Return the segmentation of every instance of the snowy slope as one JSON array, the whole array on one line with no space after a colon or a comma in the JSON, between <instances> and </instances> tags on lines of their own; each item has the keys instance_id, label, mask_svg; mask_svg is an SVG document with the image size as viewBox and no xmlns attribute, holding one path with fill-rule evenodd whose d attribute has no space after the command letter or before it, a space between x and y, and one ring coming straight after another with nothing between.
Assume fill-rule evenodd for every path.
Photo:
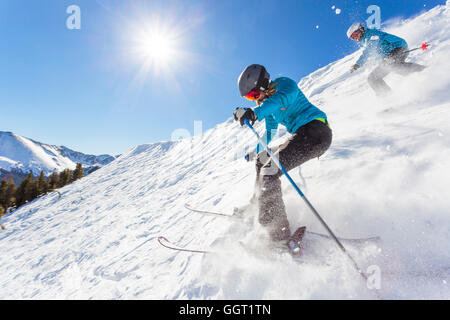
<instances>
[{"instance_id":1,"label":"snowy slope","mask_svg":"<svg viewBox=\"0 0 450 320\"><path fill-rule=\"evenodd\" d=\"M0 298L139 299L281 299L374 298L372 294L332 243L325 243L306 254L306 261L300 265L286 255L274 255L263 251L264 231L257 225L234 223L226 219L192 213L184 208L185 201L203 208L225 211L246 203L251 196L255 173L253 166L242 159L245 147L256 144L252 133L229 120L192 139L138 146L105 167L61 190L62 195L51 194L29 204L1 221L8 228L0 233L0 288ZM414 19L394 25L391 29L407 39L413 45L429 39L434 49L424 54L415 53L410 59L430 66L423 73L404 78L391 75L386 79L396 90L396 95L385 101L376 99L365 81L369 70L363 70L350 76L347 72L358 54L346 57L302 79L300 85L311 99L328 113L334 134L333 147L319 160L313 160L291 174L333 230L341 236L352 237L380 235L381 243L348 249L364 269L376 265L381 271L381 294L388 299L449 299L450 231L450 174L447 167L450 162L450 83L448 54L450 50L450 5L438 7ZM307 225L310 230L324 231L283 177L284 198L292 226ZM161 234L182 245L196 248L215 247L222 252L214 256L170 251L158 245L156 239ZM249 255L236 241L241 240L257 253ZM274 145L287 137L284 131Z\"/></svg>"},{"instance_id":2,"label":"snowy slope","mask_svg":"<svg viewBox=\"0 0 450 320\"><path fill-rule=\"evenodd\" d=\"M65 169L69 169L74 170L78 162L83 164L85 168L94 167L100 167L114 160L114 157L107 155L96 156L92 155L86 155L82 153L74 151L64 146L57 146L45 144L32 140L10 132L0 132L0 168L10 172L16 172L27 173L31 172L36 176L40 174L41 170L47 175L55 171L59 172Z\"/></svg>"}]
</instances>

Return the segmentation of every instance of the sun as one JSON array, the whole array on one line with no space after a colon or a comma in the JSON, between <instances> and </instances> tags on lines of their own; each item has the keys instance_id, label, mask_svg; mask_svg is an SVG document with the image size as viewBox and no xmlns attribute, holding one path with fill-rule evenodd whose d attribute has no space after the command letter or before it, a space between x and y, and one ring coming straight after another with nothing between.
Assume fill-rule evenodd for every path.
<instances>
[{"instance_id":1,"label":"sun","mask_svg":"<svg viewBox=\"0 0 450 320\"><path fill-rule=\"evenodd\" d=\"M141 48L140 48L142 55L153 63L167 64L174 61L176 57L177 53L177 48L174 39L173 35L166 33L155 33L145 36L142 40Z\"/></svg>"},{"instance_id":2,"label":"sun","mask_svg":"<svg viewBox=\"0 0 450 320\"><path fill-rule=\"evenodd\" d=\"M124 62L135 71L134 76L129 85L135 87L142 88L147 85L157 83L158 85L167 84L171 84L168 86L172 90L177 90L181 88L180 75L186 74L186 70L190 68L198 61L196 55L192 50L191 33L192 28L186 20L175 16L167 15L163 16L158 14L148 15L144 13L137 16L126 25L121 32L123 43Z\"/></svg>"},{"instance_id":3,"label":"sun","mask_svg":"<svg viewBox=\"0 0 450 320\"><path fill-rule=\"evenodd\" d=\"M185 39L179 29L168 23L163 23L162 19L155 20L151 23L135 25L133 32L129 32L132 43L131 50L137 63L140 64L141 72L150 73L157 75L166 74L177 69L182 59L184 59L183 52L183 44Z\"/></svg>"}]
</instances>

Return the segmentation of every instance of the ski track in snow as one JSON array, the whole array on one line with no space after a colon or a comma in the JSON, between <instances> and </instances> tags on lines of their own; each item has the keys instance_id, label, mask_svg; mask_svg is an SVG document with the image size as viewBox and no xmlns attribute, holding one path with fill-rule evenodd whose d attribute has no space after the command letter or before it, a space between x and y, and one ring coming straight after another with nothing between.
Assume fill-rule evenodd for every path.
<instances>
[{"instance_id":1,"label":"ski track in snow","mask_svg":"<svg viewBox=\"0 0 450 320\"><path fill-rule=\"evenodd\" d=\"M266 235L258 224L233 222L223 218L193 213L183 207L186 202L200 208L229 213L233 207L246 204L252 193L255 176L254 166L242 160L245 148L257 144L253 134L230 119L199 136L181 141L156 143L136 147L105 167L60 190L32 202L1 220L8 229L0 231L1 299L362 299L374 299L373 294L332 242L313 242L300 265L286 254L277 255L264 250ZM313 160L291 174L302 186L306 180L306 195L336 234L343 237L382 236L381 244L347 248L364 270L375 265L381 270L381 295L388 299L450 299L450 231L450 194L448 165L450 161L450 83L448 54L450 50L450 3L433 9L415 18L394 25L388 30L406 38L413 48L425 40L432 42L432 49L424 53L414 52L409 59L429 66L424 72L405 78L391 74L386 79L397 92L385 101L375 98L366 81L370 67L350 75L348 71L359 53L354 54L323 68L301 80L299 85L308 97L328 114L334 136L332 147L320 160ZM284 177L284 198L292 228L305 224L311 230L324 232ZM161 235L184 247L224 249L224 254L205 255L171 251L159 245L156 238ZM283 129L273 146L287 138ZM250 254L238 244L240 240L255 252ZM264 127L260 124L255 127L261 132Z\"/></svg>"}]
</instances>

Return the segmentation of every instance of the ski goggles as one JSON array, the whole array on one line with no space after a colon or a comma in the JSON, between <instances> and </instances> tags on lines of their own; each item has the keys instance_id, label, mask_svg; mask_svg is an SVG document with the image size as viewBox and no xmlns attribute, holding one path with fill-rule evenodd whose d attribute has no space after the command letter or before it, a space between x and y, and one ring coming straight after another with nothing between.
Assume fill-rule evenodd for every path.
<instances>
[{"instance_id":1,"label":"ski goggles","mask_svg":"<svg viewBox=\"0 0 450 320\"><path fill-rule=\"evenodd\" d=\"M357 40L359 36L360 36L362 32L359 30L356 31L351 34L350 39L355 40Z\"/></svg>"},{"instance_id":2,"label":"ski goggles","mask_svg":"<svg viewBox=\"0 0 450 320\"><path fill-rule=\"evenodd\" d=\"M252 101L257 101L260 96L261 96L261 92L259 91L252 91L250 92L246 95L244 97L249 100Z\"/></svg>"}]
</instances>

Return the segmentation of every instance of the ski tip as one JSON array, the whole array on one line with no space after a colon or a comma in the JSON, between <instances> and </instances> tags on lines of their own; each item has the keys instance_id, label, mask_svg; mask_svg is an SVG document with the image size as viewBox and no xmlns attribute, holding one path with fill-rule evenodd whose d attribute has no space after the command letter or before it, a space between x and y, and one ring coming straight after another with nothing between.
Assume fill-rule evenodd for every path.
<instances>
[{"instance_id":1,"label":"ski tip","mask_svg":"<svg viewBox=\"0 0 450 320\"><path fill-rule=\"evenodd\" d=\"M163 236L159 236L157 239L159 242L164 241L169 242L169 240Z\"/></svg>"}]
</instances>

